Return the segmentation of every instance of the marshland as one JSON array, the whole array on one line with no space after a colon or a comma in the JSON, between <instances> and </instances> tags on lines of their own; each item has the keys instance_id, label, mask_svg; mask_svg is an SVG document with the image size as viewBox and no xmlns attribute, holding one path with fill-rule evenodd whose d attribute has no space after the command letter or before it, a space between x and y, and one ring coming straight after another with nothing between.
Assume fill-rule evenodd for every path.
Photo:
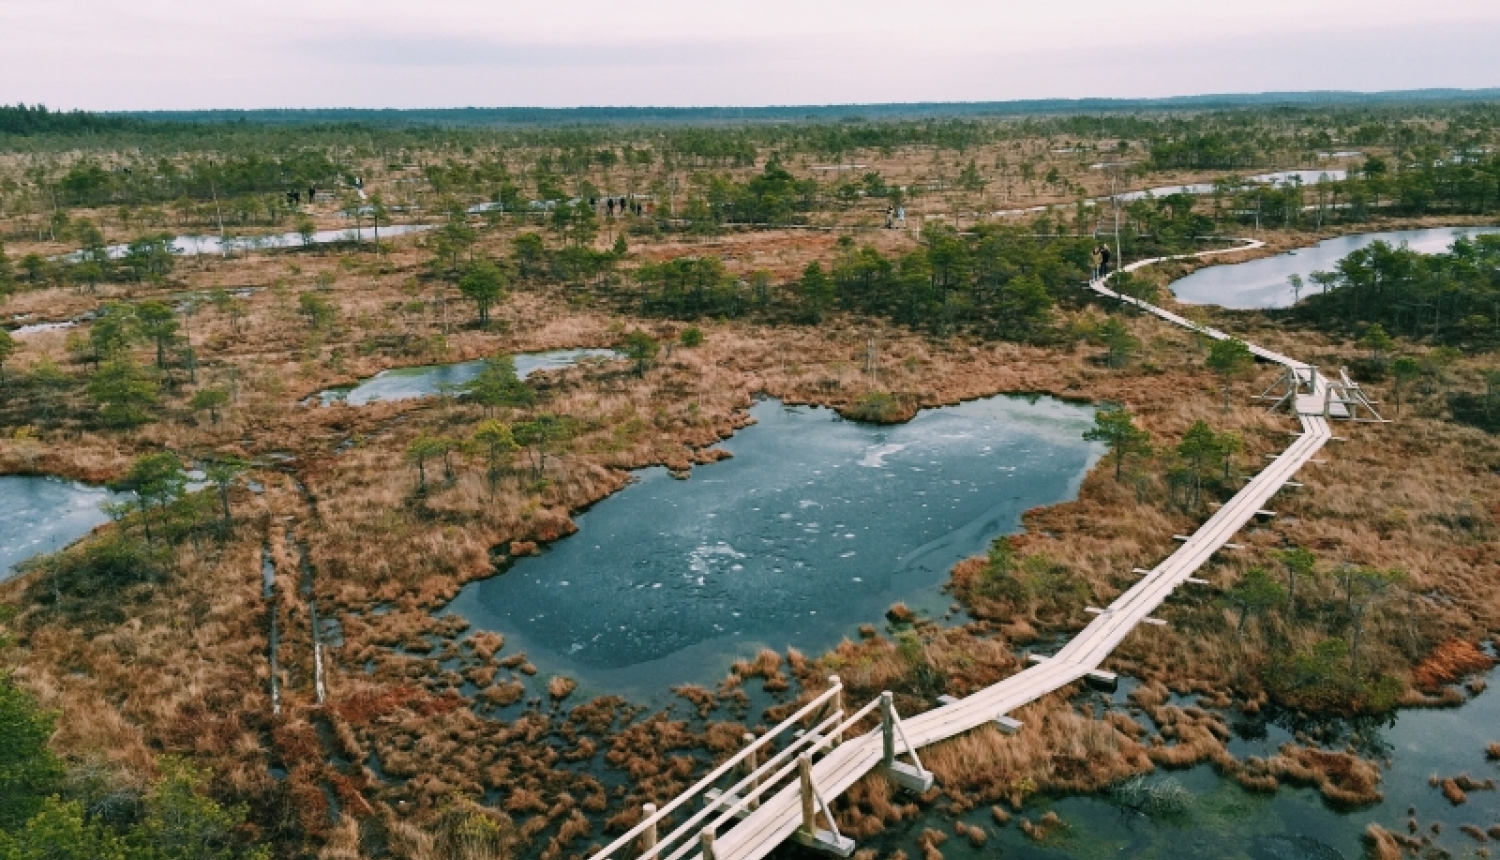
<instances>
[{"instance_id":1,"label":"marshland","mask_svg":"<svg viewBox=\"0 0 1500 860\"><path fill-rule=\"evenodd\" d=\"M0 777L0 852L70 826L93 852L159 849L164 820L196 815L202 856L584 858L668 800L839 675L857 705L889 689L906 715L993 684L1086 623L1285 446L1296 422L1266 409L1279 372L1083 289L1101 243L1122 263L1263 241L1265 248L1147 267L1113 282L1123 291L1328 370L1347 366L1390 423L1336 425L1337 441L1226 551L1110 658L1119 691L1074 686L1024 707L1014 737L986 728L923 751L937 787L916 797L873 773L833 805L863 859L1163 852L1191 843L1202 856L1463 856L1500 839L1493 638L1500 623L1500 239L1500 109L1490 102L1008 115L825 116L776 122L607 121L426 123L377 117L234 124L0 109L0 564L0 721L23 742Z\"/></svg>"}]
</instances>

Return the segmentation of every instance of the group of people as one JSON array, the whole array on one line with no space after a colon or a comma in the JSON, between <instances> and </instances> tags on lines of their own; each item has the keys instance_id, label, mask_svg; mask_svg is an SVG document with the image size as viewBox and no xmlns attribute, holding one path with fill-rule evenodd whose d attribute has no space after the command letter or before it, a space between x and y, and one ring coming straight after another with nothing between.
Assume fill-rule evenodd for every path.
<instances>
[{"instance_id":1,"label":"group of people","mask_svg":"<svg viewBox=\"0 0 1500 860\"><path fill-rule=\"evenodd\" d=\"M1092 253L1092 279L1096 281L1110 274L1112 256L1107 244L1099 243Z\"/></svg>"},{"instance_id":2,"label":"group of people","mask_svg":"<svg viewBox=\"0 0 1500 860\"><path fill-rule=\"evenodd\" d=\"M905 217L904 206L888 205L886 215L886 221L885 225L886 229L893 229L898 223L903 229L905 226Z\"/></svg>"},{"instance_id":3,"label":"group of people","mask_svg":"<svg viewBox=\"0 0 1500 860\"><path fill-rule=\"evenodd\" d=\"M286 200L289 206L300 206L302 201L301 191L297 189L286 191ZM317 191L316 186L309 186L307 190L307 201L309 205L315 203Z\"/></svg>"},{"instance_id":4,"label":"group of people","mask_svg":"<svg viewBox=\"0 0 1500 860\"><path fill-rule=\"evenodd\" d=\"M651 204L647 202L642 202L628 199L624 197L616 198L605 198L604 204L605 214L613 218L617 211L622 216L629 214L639 216L651 213ZM598 206L597 199L590 199L590 205L597 210Z\"/></svg>"}]
</instances>

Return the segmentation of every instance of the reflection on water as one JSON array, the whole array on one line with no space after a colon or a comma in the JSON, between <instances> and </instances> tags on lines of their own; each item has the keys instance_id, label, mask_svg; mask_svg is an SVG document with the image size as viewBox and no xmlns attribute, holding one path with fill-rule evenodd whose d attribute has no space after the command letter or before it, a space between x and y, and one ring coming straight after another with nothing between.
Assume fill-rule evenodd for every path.
<instances>
[{"instance_id":1,"label":"reflection on water","mask_svg":"<svg viewBox=\"0 0 1500 860\"><path fill-rule=\"evenodd\" d=\"M1300 295L1306 297L1319 288L1309 280L1314 271L1332 271L1338 262L1349 254L1380 240L1395 245L1405 244L1413 250L1423 253L1439 253L1447 250L1456 238L1498 231L1500 227L1449 227L1359 234L1330 239L1313 246L1279 255L1235 264L1213 266L1201 269L1173 283L1171 289L1179 301L1196 304L1210 304L1239 309L1282 308L1292 305L1294 294L1288 279L1295 274L1302 278L1304 285Z\"/></svg>"},{"instance_id":2,"label":"reflection on water","mask_svg":"<svg viewBox=\"0 0 1500 860\"><path fill-rule=\"evenodd\" d=\"M328 389L316 395L325 407L336 401L356 406L376 401L397 401L431 396L473 380L484 370L487 359L481 359L468 362L400 368L384 371L356 385ZM573 349L517 354L513 357L518 378L524 379L536 372L566 368L588 359L608 360L620 356L615 351L604 349Z\"/></svg>"},{"instance_id":3,"label":"reflection on water","mask_svg":"<svg viewBox=\"0 0 1500 860\"><path fill-rule=\"evenodd\" d=\"M508 573L468 586L449 608L479 628L500 631L545 671L567 671L589 687L650 696L678 683L717 681L732 660L765 645L817 651L833 645L863 622L879 622L889 605L899 600L941 614L948 603L939 590L954 562L983 551L993 537L1017 530L1023 510L1071 498L1100 450L1080 437L1092 423L1093 409L1050 401L998 397L920 413L908 425L874 426L842 421L828 409L787 408L777 401L759 402L751 412L758 421L724 444L734 459L695 469L689 482L674 481L661 469L644 470L636 484L602 501L578 520L580 532L556 543L543 556L519 560Z\"/></svg>"},{"instance_id":4,"label":"reflection on water","mask_svg":"<svg viewBox=\"0 0 1500 860\"><path fill-rule=\"evenodd\" d=\"M0 581L13 575L15 565L37 555L54 552L65 547L109 520L99 504L119 497L108 490L50 477L30 476L0 476Z\"/></svg>"}]
</instances>

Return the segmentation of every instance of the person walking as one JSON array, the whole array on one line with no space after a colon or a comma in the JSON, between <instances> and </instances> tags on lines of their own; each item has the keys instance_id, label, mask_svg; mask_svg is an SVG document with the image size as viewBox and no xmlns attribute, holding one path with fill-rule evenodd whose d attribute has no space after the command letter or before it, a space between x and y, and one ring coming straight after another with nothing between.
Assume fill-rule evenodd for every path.
<instances>
[{"instance_id":1,"label":"person walking","mask_svg":"<svg viewBox=\"0 0 1500 860\"><path fill-rule=\"evenodd\" d=\"M1107 245L1101 244L1099 247L1101 257L1100 268L1100 279L1107 277L1111 271L1111 253Z\"/></svg>"},{"instance_id":2,"label":"person walking","mask_svg":"<svg viewBox=\"0 0 1500 860\"><path fill-rule=\"evenodd\" d=\"M1091 254L1091 281L1097 282L1100 276L1101 268L1103 261L1103 251L1104 249L1102 245L1096 245Z\"/></svg>"},{"instance_id":3,"label":"person walking","mask_svg":"<svg viewBox=\"0 0 1500 860\"><path fill-rule=\"evenodd\" d=\"M905 227L905 215L904 206L898 205L896 208L896 218L899 225L903 230Z\"/></svg>"},{"instance_id":4,"label":"person walking","mask_svg":"<svg viewBox=\"0 0 1500 860\"><path fill-rule=\"evenodd\" d=\"M888 205L886 212L885 227L887 229L892 229L894 226L894 215L895 211L893 206Z\"/></svg>"}]
</instances>

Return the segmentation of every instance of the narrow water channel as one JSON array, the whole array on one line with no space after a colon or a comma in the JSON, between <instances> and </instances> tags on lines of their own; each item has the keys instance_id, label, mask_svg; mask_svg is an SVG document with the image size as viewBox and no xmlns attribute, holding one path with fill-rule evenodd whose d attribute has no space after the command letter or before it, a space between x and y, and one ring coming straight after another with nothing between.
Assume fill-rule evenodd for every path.
<instances>
[{"instance_id":1,"label":"narrow water channel","mask_svg":"<svg viewBox=\"0 0 1500 860\"><path fill-rule=\"evenodd\" d=\"M1023 510L1074 498L1083 477L1102 451L1081 438L1095 410L1054 400L996 397L923 412L906 425L874 426L843 421L830 410L763 401L751 409L756 422L723 444L735 457L694 470L690 481L675 481L661 468L639 472L637 482L578 517L580 532L556 543L539 557L519 560L507 573L467 586L446 611L463 615L474 627L506 634L510 654L524 650L544 673L565 673L581 681L584 693L615 692L650 700L677 683L715 683L732 661L765 646L818 652L857 632L860 623L880 623L885 610L898 600L937 616L946 613L950 600L940 592L954 562L984 551L993 537L1018 531Z\"/></svg>"},{"instance_id":2,"label":"narrow water channel","mask_svg":"<svg viewBox=\"0 0 1500 860\"><path fill-rule=\"evenodd\" d=\"M309 235L310 241L305 241L301 234L293 232L249 237L228 237L223 239L215 235L178 235L171 239L171 253L182 256L213 255L251 251L302 247L312 245L345 242L373 242L377 233L370 224L352 225L341 229L317 231ZM433 229L433 225L414 224L404 225L381 224L378 231L380 238L384 239ZM111 259L121 259L128 253L129 245L120 244L105 247L106 252ZM76 260L80 252L75 252L64 259Z\"/></svg>"},{"instance_id":3,"label":"narrow water channel","mask_svg":"<svg viewBox=\"0 0 1500 860\"><path fill-rule=\"evenodd\" d=\"M331 388L314 395L325 406L340 401L356 407L377 401L397 401L432 396L471 381L483 371L487 358L466 362L398 368L384 371L354 385ZM604 349L569 349L530 353L520 353L513 356L517 377L524 379L539 371L563 369L587 360L608 360L620 357L616 351Z\"/></svg>"}]
</instances>

